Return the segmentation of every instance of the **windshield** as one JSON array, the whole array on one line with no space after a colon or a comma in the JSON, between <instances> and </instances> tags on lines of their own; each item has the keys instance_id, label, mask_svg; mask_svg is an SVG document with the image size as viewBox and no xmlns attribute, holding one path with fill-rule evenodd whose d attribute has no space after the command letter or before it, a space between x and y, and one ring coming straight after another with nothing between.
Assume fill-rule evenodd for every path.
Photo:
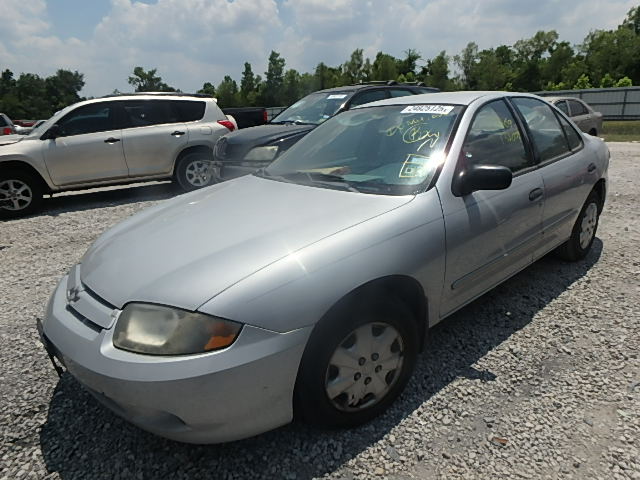
<instances>
[{"instance_id":1,"label":"windshield","mask_svg":"<svg viewBox=\"0 0 640 480\"><path fill-rule=\"evenodd\" d=\"M336 113L336 112L348 99L352 92L341 91L335 92L313 93L303 98L292 105L275 117L271 123L279 124L286 123L309 124L317 125L325 121Z\"/></svg>"},{"instance_id":2,"label":"windshield","mask_svg":"<svg viewBox=\"0 0 640 480\"><path fill-rule=\"evenodd\" d=\"M444 159L444 150L456 120L462 109L460 105L401 105L361 108L341 113L304 137L258 174L275 180L368 193L399 195L415 193L419 187L432 179Z\"/></svg>"}]
</instances>

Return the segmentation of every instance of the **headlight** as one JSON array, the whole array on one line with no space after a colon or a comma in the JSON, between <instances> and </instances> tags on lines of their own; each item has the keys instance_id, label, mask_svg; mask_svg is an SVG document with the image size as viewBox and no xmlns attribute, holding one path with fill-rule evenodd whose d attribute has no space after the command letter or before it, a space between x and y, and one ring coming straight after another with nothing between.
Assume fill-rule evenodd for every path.
<instances>
[{"instance_id":1,"label":"headlight","mask_svg":"<svg viewBox=\"0 0 640 480\"><path fill-rule=\"evenodd\" d=\"M241 330L241 324L199 313L151 304L131 303L126 306L119 317L114 331L113 344L117 348L143 354L162 355L177 355L201 353L226 347L232 344Z\"/></svg>"},{"instance_id":2,"label":"headlight","mask_svg":"<svg viewBox=\"0 0 640 480\"><path fill-rule=\"evenodd\" d=\"M244 160L255 161L268 161L272 160L276 157L278 150L279 146L262 146L260 147L256 147L251 150L245 155Z\"/></svg>"}]
</instances>

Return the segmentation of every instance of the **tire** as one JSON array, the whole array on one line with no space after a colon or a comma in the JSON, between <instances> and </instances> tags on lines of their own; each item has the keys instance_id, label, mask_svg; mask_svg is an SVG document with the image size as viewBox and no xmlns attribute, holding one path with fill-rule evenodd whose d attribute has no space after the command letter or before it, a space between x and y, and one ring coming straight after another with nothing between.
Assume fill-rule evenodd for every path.
<instances>
[{"instance_id":1,"label":"tire","mask_svg":"<svg viewBox=\"0 0 640 480\"><path fill-rule=\"evenodd\" d=\"M303 356L294 394L294 410L296 417L307 423L322 427L337 428L353 427L367 422L385 411L403 390L413 371L418 351L418 328L410 311L403 303L393 297L383 303L367 304L361 301L353 307L341 309L315 328ZM377 339L379 343L376 348L367 349L366 341ZM340 392L345 385L350 385L347 391Z\"/></svg>"},{"instance_id":2,"label":"tire","mask_svg":"<svg viewBox=\"0 0 640 480\"><path fill-rule=\"evenodd\" d=\"M218 181L219 176L215 168L210 154L199 152L195 152L186 155L179 159L176 168L175 177L181 188L185 191L191 191L211 185Z\"/></svg>"},{"instance_id":3,"label":"tire","mask_svg":"<svg viewBox=\"0 0 640 480\"><path fill-rule=\"evenodd\" d=\"M26 171L18 170L11 170L9 171L0 173L0 218L15 218L29 215L39 210L41 206L43 198L43 189L41 180L34 175Z\"/></svg>"},{"instance_id":4,"label":"tire","mask_svg":"<svg viewBox=\"0 0 640 480\"><path fill-rule=\"evenodd\" d=\"M593 243L597 229L600 211L600 199L597 193L591 192L582 208L574 225L570 238L556 250L561 259L568 261L577 261L583 259L588 253Z\"/></svg>"}]
</instances>

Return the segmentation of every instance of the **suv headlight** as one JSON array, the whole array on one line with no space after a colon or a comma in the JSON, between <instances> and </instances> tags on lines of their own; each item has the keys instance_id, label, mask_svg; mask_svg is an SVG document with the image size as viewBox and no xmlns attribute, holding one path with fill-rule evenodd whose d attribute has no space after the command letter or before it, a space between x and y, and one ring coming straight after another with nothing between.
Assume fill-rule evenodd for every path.
<instances>
[{"instance_id":1,"label":"suv headlight","mask_svg":"<svg viewBox=\"0 0 640 480\"><path fill-rule=\"evenodd\" d=\"M278 146L262 146L260 147L256 147L251 150L245 155L244 160L255 161L268 161L273 160L276 156L278 152Z\"/></svg>"},{"instance_id":2,"label":"suv headlight","mask_svg":"<svg viewBox=\"0 0 640 480\"><path fill-rule=\"evenodd\" d=\"M126 306L118 318L114 332L113 343L116 348L138 353L156 355L177 355L201 353L227 347L234 342L242 328L241 324L199 313L159 305L138 303L131 303Z\"/></svg>"}]
</instances>

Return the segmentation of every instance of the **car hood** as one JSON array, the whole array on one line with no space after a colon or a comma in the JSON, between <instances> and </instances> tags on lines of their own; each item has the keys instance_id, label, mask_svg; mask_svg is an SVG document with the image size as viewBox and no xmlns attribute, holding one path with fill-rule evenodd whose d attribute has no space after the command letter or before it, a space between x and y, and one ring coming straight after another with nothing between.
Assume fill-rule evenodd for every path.
<instances>
[{"instance_id":1,"label":"car hood","mask_svg":"<svg viewBox=\"0 0 640 480\"><path fill-rule=\"evenodd\" d=\"M412 200L413 196L385 196L333 190L280 182L253 176L246 176L181 196L135 215L104 234L93 244L82 259L81 279L86 286L108 302L120 308L130 301L158 303L194 310L214 296L266 266L324 238L396 208Z\"/></svg>"},{"instance_id":2,"label":"car hood","mask_svg":"<svg viewBox=\"0 0 640 480\"><path fill-rule=\"evenodd\" d=\"M23 135L16 134L12 134L10 135L4 135L0 136L0 146L13 144L21 141L27 138Z\"/></svg>"},{"instance_id":3,"label":"car hood","mask_svg":"<svg viewBox=\"0 0 640 480\"><path fill-rule=\"evenodd\" d=\"M248 151L257 146L272 144L276 144L281 140L289 139L293 137L301 137L317 126L315 125L299 125L291 124L281 125L269 124L237 130L224 136L220 139L215 151L216 159L226 161L242 160Z\"/></svg>"}]
</instances>

